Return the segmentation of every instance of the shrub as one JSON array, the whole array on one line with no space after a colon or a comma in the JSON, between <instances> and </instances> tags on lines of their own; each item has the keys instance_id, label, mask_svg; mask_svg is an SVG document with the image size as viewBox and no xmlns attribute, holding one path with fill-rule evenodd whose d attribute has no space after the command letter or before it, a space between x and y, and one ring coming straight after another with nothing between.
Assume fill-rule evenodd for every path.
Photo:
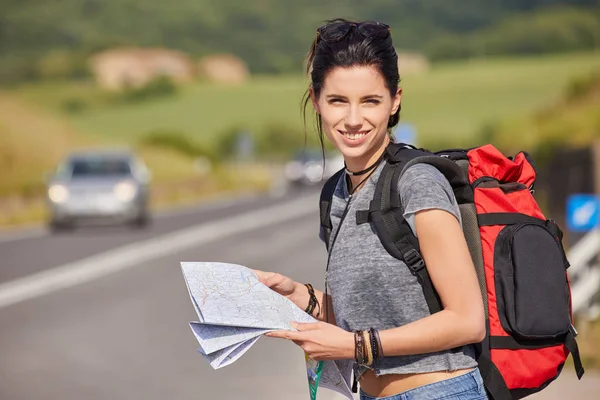
<instances>
[{"instance_id":1,"label":"shrub","mask_svg":"<svg viewBox=\"0 0 600 400\"><path fill-rule=\"evenodd\" d=\"M235 125L228 128L219 133L216 138L215 149L218 156L222 159L230 159L234 158L237 154L237 146L239 135L244 131L240 126Z\"/></svg>"},{"instance_id":2,"label":"shrub","mask_svg":"<svg viewBox=\"0 0 600 400\"><path fill-rule=\"evenodd\" d=\"M82 99L78 98L67 98L61 102L61 109L67 113L71 114L75 114L83 112L89 105Z\"/></svg>"},{"instance_id":3,"label":"shrub","mask_svg":"<svg viewBox=\"0 0 600 400\"><path fill-rule=\"evenodd\" d=\"M231 159L240 156L240 148L242 135L247 135L251 141L249 150L256 156L265 159L277 160L286 159L299 150L307 146L318 146L318 140L315 135L308 135L306 139L303 131L279 122L267 122L262 129L255 132L251 132L236 125L230 127L221 132L217 137L215 148L218 155L224 159Z\"/></svg>"},{"instance_id":4,"label":"shrub","mask_svg":"<svg viewBox=\"0 0 600 400\"><path fill-rule=\"evenodd\" d=\"M138 102L161 97L171 96L177 93L177 87L169 77L165 76L161 76L152 80L145 85L140 87L129 88L125 90L117 95L117 99L127 102Z\"/></svg>"},{"instance_id":5,"label":"shrub","mask_svg":"<svg viewBox=\"0 0 600 400\"><path fill-rule=\"evenodd\" d=\"M596 70L586 75L581 76L571 81L567 88L566 93L567 100L574 100L583 98L587 96L595 90L600 90L600 70Z\"/></svg>"},{"instance_id":6,"label":"shrub","mask_svg":"<svg viewBox=\"0 0 600 400\"><path fill-rule=\"evenodd\" d=\"M35 65L35 60L31 57L16 57L18 56L6 57L3 56L0 65L0 84L8 86L14 86L26 81L36 81L39 77L39 72Z\"/></svg>"},{"instance_id":7,"label":"shrub","mask_svg":"<svg viewBox=\"0 0 600 400\"><path fill-rule=\"evenodd\" d=\"M305 146L305 137L303 132L280 123L269 123L261 131L257 137L257 150L260 155L275 158L287 158L296 151Z\"/></svg>"},{"instance_id":8,"label":"shrub","mask_svg":"<svg viewBox=\"0 0 600 400\"><path fill-rule=\"evenodd\" d=\"M48 80L57 79L61 80L66 79L78 79L88 77L91 75L87 65L85 55L66 50L54 50L49 52L37 62L37 71L40 78Z\"/></svg>"},{"instance_id":9,"label":"shrub","mask_svg":"<svg viewBox=\"0 0 600 400\"><path fill-rule=\"evenodd\" d=\"M187 135L182 132L172 131L153 131L143 136L140 142L142 145L147 146L158 147L176 151L177 152L191 158L204 157L214 163L218 161L216 155L206 147L195 142Z\"/></svg>"},{"instance_id":10,"label":"shrub","mask_svg":"<svg viewBox=\"0 0 600 400\"><path fill-rule=\"evenodd\" d=\"M593 9L565 7L548 7L521 14L510 15L485 28L463 34L440 35L427 43L426 52L433 60L450 59L507 54L532 54L551 53L596 48L600 23Z\"/></svg>"}]
</instances>

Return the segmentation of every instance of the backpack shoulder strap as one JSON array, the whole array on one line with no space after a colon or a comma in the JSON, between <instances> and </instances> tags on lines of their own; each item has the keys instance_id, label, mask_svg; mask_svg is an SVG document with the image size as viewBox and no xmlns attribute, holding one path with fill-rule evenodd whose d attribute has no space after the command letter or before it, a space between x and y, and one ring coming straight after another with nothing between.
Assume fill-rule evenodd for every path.
<instances>
[{"instance_id":1,"label":"backpack shoulder strap","mask_svg":"<svg viewBox=\"0 0 600 400\"><path fill-rule=\"evenodd\" d=\"M388 245L394 251L399 254L413 274L416 275L421 285L430 313L433 314L442 310L442 304L428 273L425 263L421 255L419 243L410 226L404 218L404 210L401 204L400 195L398 191L398 183L404 168L397 166L394 172L387 175L383 187L381 202L381 207L391 206L390 211L382 213L383 226L387 232L386 235L386 240L391 240L392 247Z\"/></svg>"},{"instance_id":2,"label":"backpack shoulder strap","mask_svg":"<svg viewBox=\"0 0 600 400\"><path fill-rule=\"evenodd\" d=\"M361 223L369 221L373 223L376 232L383 246L389 254L398 259L404 261L412 273L416 275L423 289L424 295L429 309L432 314L442 310L441 302L434 288L420 253L418 240L403 216L404 211L401 202L398 186L399 179L407 164L412 160L432 154L430 153L412 148L401 147L397 144L392 144L387 148L386 162L377 183L373 199L368 210L357 212L357 222Z\"/></svg>"},{"instance_id":3,"label":"backpack shoulder strap","mask_svg":"<svg viewBox=\"0 0 600 400\"><path fill-rule=\"evenodd\" d=\"M324 236L324 241L327 249L329 249L329 242L332 229L332 225L330 216L332 199L338 182L344 171L343 167L327 180L321 191L319 204L320 214L320 223Z\"/></svg>"},{"instance_id":4,"label":"backpack shoulder strap","mask_svg":"<svg viewBox=\"0 0 600 400\"><path fill-rule=\"evenodd\" d=\"M472 199L472 190L468 180L464 178L460 168L453 160L423 151L420 155L415 153L413 157L398 165L394 174L387 178L390 182L382 190L381 206L384 207L388 204L393 205L397 211L390 213L383 213L384 226L387 231L386 238L392 240L394 247L393 251L400 254L412 273L416 275L421 285L429 309L431 314L438 312L443 309L441 300L432 282L420 252L418 240L403 216L404 211L401 204L400 194L398 192L398 183L404 173L412 166L418 164L430 164L442 172L456 193L464 197L470 195ZM391 190L386 190L388 186Z\"/></svg>"},{"instance_id":5,"label":"backpack shoulder strap","mask_svg":"<svg viewBox=\"0 0 600 400\"><path fill-rule=\"evenodd\" d=\"M407 169L416 164L427 164L431 165L440 171L448 181L453 189L456 198L459 204L470 202L473 203L473 190L469 182L468 177L463 172L458 164L449 158L439 155L431 154L415 158L406 163L402 172L401 175L405 173Z\"/></svg>"}]
</instances>

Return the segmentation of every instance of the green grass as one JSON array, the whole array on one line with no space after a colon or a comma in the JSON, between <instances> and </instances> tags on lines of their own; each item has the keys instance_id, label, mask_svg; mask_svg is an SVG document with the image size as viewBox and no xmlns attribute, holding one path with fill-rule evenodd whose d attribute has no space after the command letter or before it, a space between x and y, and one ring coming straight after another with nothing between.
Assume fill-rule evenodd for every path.
<instances>
[{"instance_id":1,"label":"green grass","mask_svg":"<svg viewBox=\"0 0 600 400\"><path fill-rule=\"evenodd\" d=\"M81 130L110 136L139 135L154 130L162 130L181 131L192 136L196 139L206 143L220 133L233 127L238 127L251 130L260 130L266 123L281 122L293 127L300 126L300 96L304 85L301 76L299 79L287 78L259 78L239 88L226 87L215 85L200 84L185 88L181 94L171 99L157 100L141 105L129 105L116 108L94 111L74 119L75 126Z\"/></svg>"},{"instance_id":2,"label":"green grass","mask_svg":"<svg viewBox=\"0 0 600 400\"><path fill-rule=\"evenodd\" d=\"M278 123L295 128L301 128L300 106L302 93L306 83L302 76L296 77L258 77L240 87L232 87L201 83L183 87L176 96L149 100L142 103L113 106L104 105L100 99L102 95L96 90L83 85L71 85L51 84L31 86L20 89L20 95L60 114L61 99L79 97L94 105L81 114L65 115L77 130L113 140L130 140L152 131L180 131L202 142L210 143L212 138L225 130L235 127L252 130L259 130L267 124ZM91 95L92 91L97 95L96 99Z\"/></svg>"},{"instance_id":3,"label":"green grass","mask_svg":"<svg viewBox=\"0 0 600 400\"><path fill-rule=\"evenodd\" d=\"M458 144L468 142L486 124L517 115L524 115L560 97L566 85L573 77L600 66L600 57L592 52L554 56L523 58L498 58L436 65L427 73L405 76L401 84L404 89L402 120L415 124L420 140L429 144L439 141ZM68 119L77 130L117 141L128 141L154 130L180 131L202 142L210 144L216 135L235 126L251 130L259 130L267 124L279 123L290 127L290 131L297 132L301 129L300 102L307 82L303 76L288 77L258 77L240 87L229 87L199 83L186 87L175 97L158 99L139 104L105 105L96 89L79 86L44 85L21 89L21 95L60 113L61 99L79 97L91 103L92 107L82 113L68 115Z\"/></svg>"},{"instance_id":4,"label":"green grass","mask_svg":"<svg viewBox=\"0 0 600 400\"><path fill-rule=\"evenodd\" d=\"M573 78L600 66L600 55L587 53L533 58L477 60L467 64L441 65L426 75L420 75L406 78L404 84L403 119L414 123L421 134L429 143L438 139L458 143L470 140L484 125L515 116L528 114L542 106L553 103L561 97L566 86Z\"/></svg>"}]
</instances>

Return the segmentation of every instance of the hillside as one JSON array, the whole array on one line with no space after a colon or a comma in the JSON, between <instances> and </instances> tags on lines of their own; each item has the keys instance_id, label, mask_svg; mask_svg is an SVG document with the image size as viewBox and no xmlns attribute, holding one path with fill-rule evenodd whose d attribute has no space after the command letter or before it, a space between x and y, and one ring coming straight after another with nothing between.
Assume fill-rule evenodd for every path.
<instances>
[{"instance_id":1,"label":"hillside","mask_svg":"<svg viewBox=\"0 0 600 400\"><path fill-rule=\"evenodd\" d=\"M0 179L0 197L11 192L24 192L33 189L39 193L42 171L55 163L56 158L73 146L76 138L101 143L141 146L152 136L170 136L184 151L168 162L152 153L147 153L156 180L171 180L192 174L188 151L199 145L221 160L224 156L222 149L232 133L242 130L252 133L256 140L256 150L261 158L277 146L289 154L290 147L302 146L304 138L300 107L301 97L307 82L299 74L295 76L257 77L236 88L204 83L193 84L170 96L132 103L106 103L96 87L79 83L48 83L27 85L5 92L0 109L0 142L9 143L0 147L0 159L19 159L13 167L12 180ZM431 148L465 146L478 143L478 132L493 122L528 114L560 98L562 89L580 72L600 69L600 60L593 52L567 55L521 58L499 58L465 62L442 63L427 72L404 77L402 84L404 91L402 121L415 125L420 144ZM74 103L80 104L81 109L75 112L64 106ZM54 155L41 149L53 142ZM518 127L510 137L521 139ZM500 135L494 142L505 143L505 136ZM309 144L315 142L315 135L309 132ZM190 141L192 145L186 145L180 138Z\"/></svg>"},{"instance_id":2,"label":"hillside","mask_svg":"<svg viewBox=\"0 0 600 400\"><path fill-rule=\"evenodd\" d=\"M537 12L557 6L577 7L565 23L561 11L536 28L544 34L528 36L538 38L528 52L581 49L597 46L600 39L594 39L594 32L600 31L600 0L491 0L484 2L473 0L379 0L375 8L371 2L348 0L336 2L277 0L257 0L250 2L235 0L179 0L175 3L155 0L41 0L2 0L0 4L0 81L12 82L37 78L39 60L57 50L67 50L78 66L71 74L80 75L85 54L114 45L164 46L183 50L197 56L215 52L232 52L242 57L254 72L266 73L298 70L316 28L326 19L340 17L381 20L392 26L397 46L401 48L427 51L434 58L463 57L480 54L482 48L472 35L486 34L485 51L504 54L525 51L513 48L516 38L508 34L509 45L498 39L508 33L524 31ZM460 43L476 43L467 49ZM521 28L515 30L512 20Z\"/></svg>"},{"instance_id":3,"label":"hillside","mask_svg":"<svg viewBox=\"0 0 600 400\"><path fill-rule=\"evenodd\" d=\"M600 67L595 70L582 74L573 79L563 92L561 98L529 114L518 117L510 118L492 127L483 134L483 140L491 141L508 153L513 153L521 149L525 148L536 156L541 165L552 156L555 150L564 147L588 147L592 141L600 138Z\"/></svg>"}]
</instances>

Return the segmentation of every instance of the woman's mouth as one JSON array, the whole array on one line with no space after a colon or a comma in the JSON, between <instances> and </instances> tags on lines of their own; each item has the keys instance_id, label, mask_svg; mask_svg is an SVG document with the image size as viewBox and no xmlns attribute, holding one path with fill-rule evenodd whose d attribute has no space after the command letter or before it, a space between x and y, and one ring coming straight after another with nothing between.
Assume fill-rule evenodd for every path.
<instances>
[{"instance_id":1,"label":"woman's mouth","mask_svg":"<svg viewBox=\"0 0 600 400\"><path fill-rule=\"evenodd\" d=\"M365 139L370 131L371 130L368 130L364 131L351 132L343 131L338 131L344 138L346 143L352 145L358 145L362 143Z\"/></svg>"}]
</instances>

